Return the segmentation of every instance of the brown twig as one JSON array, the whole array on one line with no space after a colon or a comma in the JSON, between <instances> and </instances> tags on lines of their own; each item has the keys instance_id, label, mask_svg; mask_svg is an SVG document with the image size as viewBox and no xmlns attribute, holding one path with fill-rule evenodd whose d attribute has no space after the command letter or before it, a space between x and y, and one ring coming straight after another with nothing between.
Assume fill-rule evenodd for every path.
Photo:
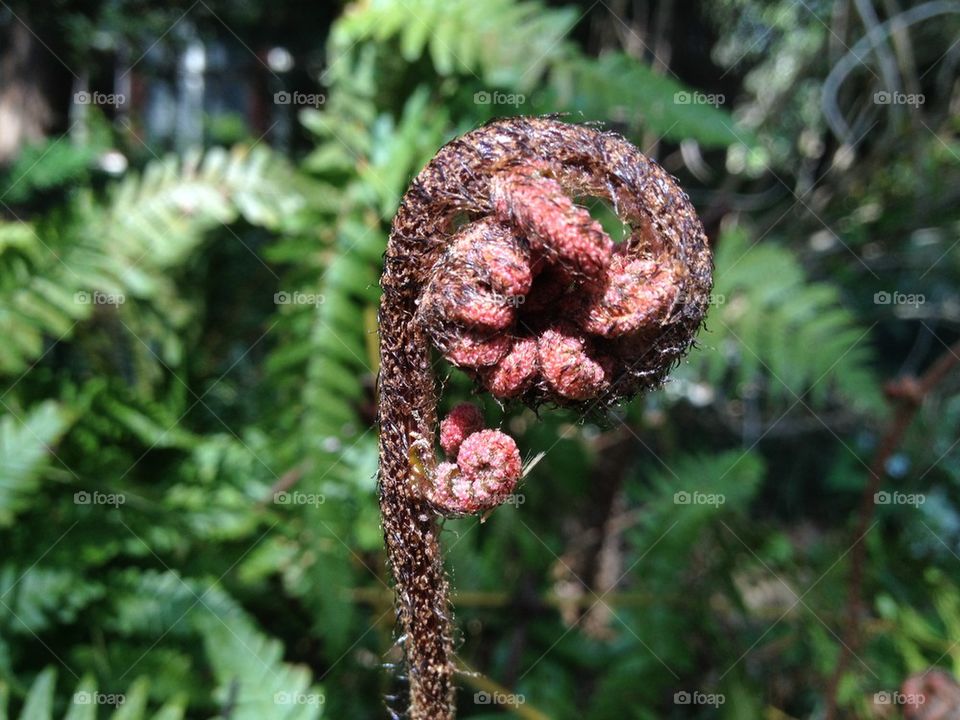
<instances>
[{"instance_id":1,"label":"brown twig","mask_svg":"<svg viewBox=\"0 0 960 720\"><path fill-rule=\"evenodd\" d=\"M903 377L887 384L884 392L894 408L893 416L869 467L869 477L863 492L853 539L845 631L836 667L826 690L827 704L825 720L833 720L837 717L838 703L837 693L840 681L851 656L855 652L860 640L860 620L863 609L862 589L866 547L864 539L871 525L876 507L875 497L885 472L886 464L902 442L915 416L927 395L960 363L960 340L938 358L921 377Z\"/></svg>"},{"instance_id":2,"label":"brown twig","mask_svg":"<svg viewBox=\"0 0 960 720\"><path fill-rule=\"evenodd\" d=\"M487 704L496 700L496 704L510 711L517 716L526 720L549 720L548 716L527 702L523 695L511 693L507 688L481 673L474 670L461 660L458 661L462 664L461 675L470 686L475 688L479 691L476 695L486 695L485 700L479 700L475 695L475 702Z\"/></svg>"}]
</instances>

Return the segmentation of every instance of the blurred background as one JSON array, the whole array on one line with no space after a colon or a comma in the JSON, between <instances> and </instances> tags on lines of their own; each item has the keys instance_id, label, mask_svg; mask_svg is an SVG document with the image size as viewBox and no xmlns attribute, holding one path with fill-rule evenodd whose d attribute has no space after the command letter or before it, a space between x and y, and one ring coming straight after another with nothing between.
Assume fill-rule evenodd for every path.
<instances>
[{"instance_id":1,"label":"blurred background","mask_svg":"<svg viewBox=\"0 0 960 720\"><path fill-rule=\"evenodd\" d=\"M508 428L526 458L545 453L514 500L487 518L446 521L443 535L457 618L461 718L960 718L960 529L960 180L960 2L890 0L726 0L680 3L645 0L375 0L353 3L92 0L0 1L0 703L15 718L376 718L402 711L404 688L376 500L377 283L390 220L410 180L443 143L495 116L556 113L621 132L678 177L701 214L716 255L716 282L706 329L665 388L598 418L485 403L488 424ZM444 365L444 407L472 397L466 377ZM591 209L615 233L609 208Z\"/></svg>"}]
</instances>

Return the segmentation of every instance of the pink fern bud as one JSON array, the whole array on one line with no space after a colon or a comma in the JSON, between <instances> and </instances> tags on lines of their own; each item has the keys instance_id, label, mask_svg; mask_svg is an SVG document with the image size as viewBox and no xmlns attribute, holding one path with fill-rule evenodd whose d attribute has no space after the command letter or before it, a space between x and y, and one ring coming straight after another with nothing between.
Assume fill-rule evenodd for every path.
<instances>
[{"instance_id":1,"label":"pink fern bud","mask_svg":"<svg viewBox=\"0 0 960 720\"><path fill-rule=\"evenodd\" d=\"M461 444L456 464L449 462L439 463L434 470L432 483L428 489L426 498L436 509L444 514L453 516L481 513L492 509L503 503L515 489L522 472L522 464L518 448L511 437L497 430L482 430L472 434Z\"/></svg>"},{"instance_id":2,"label":"pink fern bud","mask_svg":"<svg viewBox=\"0 0 960 720\"><path fill-rule=\"evenodd\" d=\"M539 373L539 363L537 341L533 338L519 338L514 343L508 354L497 364L484 374L484 382L491 393L500 398L511 398L520 395L530 388Z\"/></svg>"},{"instance_id":3,"label":"pink fern bud","mask_svg":"<svg viewBox=\"0 0 960 720\"><path fill-rule=\"evenodd\" d=\"M471 333L463 333L456 337L449 343L444 355L453 364L464 367L476 368L494 365L506 355L512 344L512 338L502 334L486 337Z\"/></svg>"},{"instance_id":4,"label":"pink fern bud","mask_svg":"<svg viewBox=\"0 0 960 720\"><path fill-rule=\"evenodd\" d=\"M454 331L451 325L490 331L504 330L514 323L517 307L529 289L532 278L526 250L507 228L490 219L483 219L465 226L459 230L444 254L433 267L431 278L419 302L419 314L437 338Z\"/></svg>"},{"instance_id":5,"label":"pink fern bud","mask_svg":"<svg viewBox=\"0 0 960 720\"><path fill-rule=\"evenodd\" d=\"M522 463L519 451L513 438L498 430L482 430L472 434L463 441L457 457L457 465L461 474L460 480L453 483L454 494L460 502L462 512L473 513L491 509L502 503L514 490L522 472Z\"/></svg>"},{"instance_id":6,"label":"pink fern bud","mask_svg":"<svg viewBox=\"0 0 960 720\"><path fill-rule=\"evenodd\" d=\"M466 254L468 264L480 278L487 282L493 292L503 297L512 298L525 296L529 292L533 276L528 252L508 229L491 219L486 219L473 224L483 228L484 235L476 242L472 243Z\"/></svg>"},{"instance_id":7,"label":"pink fern bud","mask_svg":"<svg viewBox=\"0 0 960 720\"><path fill-rule=\"evenodd\" d=\"M492 330L502 330L513 324L515 313L513 307L501 297L485 291L468 282L456 283L457 290L453 290L444 299L444 311L448 319L466 326Z\"/></svg>"},{"instance_id":8,"label":"pink fern bud","mask_svg":"<svg viewBox=\"0 0 960 720\"><path fill-rule=\"evenodd\" d=\"M440 428L440 444L446 454L450 457L455 457L462 443L466 437L483 429L484 420L480 409L472 403L461 403L454 407L441 423Z\"/></svg>"},{"instance_id":9,"label":"pink fern bud","mask_svg":"<svg viewBox=\"0 0 960 720\"><path fill-rule=\"evenodd\" d=\"M585 400L597 397L609 386L609 374L612 370L612 363L599 361L592 356L586 338L580 333L565 324L544 330L538 341L538 351L541 373L551 389L561 397L572 400Z\"/></svg>"},{"instance_id":10,"label":"pink fern bud","mask_svg":"<svg viewBox=\"0 0 960 720\"><path fill-rule=\"evenodd\" d=\"M654 327L667 318L678 295L677 283L670 264L650 259L633 259L621 253L615 253L603 283L596 292L590 293L577 318L578 324L589 333L609 338L630 334L647 327Z\"/></svg>"},{"instance_id":11,"label":"pink fern bud","mask_svg":"<svg viewBox=\"0 0 960 720\"><path fill-rule=\"evenodd\" d=\"M465 327L486 330L503 330L513 323L515 316L514 306L504 301L504 297L485 288L484 283L470 268L461 263L449 261L437 268L435 276L420 302L420 312L423 317L430 318L434 326L446 328L452 323Z\"/></svg>"},{"instance_id":12,"label":"pink fern bud","mask_svg":"<svg viewBox=\"0 0 960 720\"><path fill-rule=\"evenodd\" d=\"M566 195L560 183L533 170L513 169L494 178L491 184L491 197L496 215L515 225L526 237L532 248L542 251L547 258L555 257L567 270L592 278L600 276L609 263L613 247L612 240L586 209L578 206Z\"/></svg>"}]
</instances>

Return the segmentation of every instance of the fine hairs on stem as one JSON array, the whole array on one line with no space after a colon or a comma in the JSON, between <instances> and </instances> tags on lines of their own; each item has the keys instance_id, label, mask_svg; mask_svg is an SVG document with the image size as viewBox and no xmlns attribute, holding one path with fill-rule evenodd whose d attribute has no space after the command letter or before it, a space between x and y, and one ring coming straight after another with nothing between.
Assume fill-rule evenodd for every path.
<instances>
[{"instance_id":1,"label":"fine hairs on stem","mask_svg":"<svg viewBox=\"0 0 960 720\"><path fill-rule=\"evenodd\" d=\"M412 182L395 217L386 251L379 322L381 358L379 384L380 506L409 680L409 717L415 720L444 720L455 716L452 614L438 536L438 518L487 512L508 499L521 474L520 453L513 439L499 430L484 429L480 410L468 404L456 407L438 428L436 387L431 356L433 348L473 378L481 391L534 406L546 403L588 411L602 408L659 385L690 346L702 322L712 284L712 258L702 226L687 196L669 174L618 135L549 118L513 118L493 122L447 144ZM624 240L617 244L575 199L600 198L609 203L628 230ZM438 441L449 460L437 461L435 448Z\"/></svg>"}]
</instances>

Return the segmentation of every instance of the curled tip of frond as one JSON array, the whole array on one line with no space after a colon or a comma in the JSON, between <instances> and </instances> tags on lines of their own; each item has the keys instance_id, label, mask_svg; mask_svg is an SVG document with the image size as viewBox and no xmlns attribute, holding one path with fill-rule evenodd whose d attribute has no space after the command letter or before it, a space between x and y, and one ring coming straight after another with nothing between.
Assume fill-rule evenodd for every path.
<instances>
[{"instance_id":1,"label":"curled tip of frond","mask_svg":"<svg viewBox=\"0 0 960 720\"><path fill-rule=\"evenodd\" d=\"M435 213L424 225L433 230L434 261L419 299L418 320L447 359L472 375L479 385L499 398L519 398L533 407L542 403L608 405L658 385L691 344L704 316L711 285L712 262L702 227L687 198L670 176L619 136L547 119L517 118L484 126L443 149L418 179L421 203L406 203L397 223L406 222L404 213ZM630 230L627 240L617 246L575 198L592 196L607 199ZM450 171L448 154L456 151L464 176ZM454 215L468 220L455 230Z\"/></svg>"},{"instance_id":2,"label":"curled tip of frond","mask_svg":"<svg viewBox=\"0 0 960 720\"><path fill-rule=\"evenodd\" d=\"M440 425L440 444L447 456L455 456L466 437L483 429L483 416L480 410L476 405L469 403L461 403L454 407Z\"/></svg>"},{"instance_id":3,"label":"curled tip of frond","mask_svg":"<svg viewBox=\"0 0 960 720\"><path fill-rule=\"evenodd\" d=\"M499 430L481 429L472 432L456 444L456 450L452 452L444 448L448 455L456 455L456 462L442 462L437 465L425 491L426 498L437 511L448 516L469 515L488 511L505 502L514 490L523 470L520 455L514 439ZM448 437L459 434L468 425L475 426L467 410L455 411L444 420L448 428ZM476 408L470 405L462 405L458 408Z\"/></svg>"}]
</instances>

